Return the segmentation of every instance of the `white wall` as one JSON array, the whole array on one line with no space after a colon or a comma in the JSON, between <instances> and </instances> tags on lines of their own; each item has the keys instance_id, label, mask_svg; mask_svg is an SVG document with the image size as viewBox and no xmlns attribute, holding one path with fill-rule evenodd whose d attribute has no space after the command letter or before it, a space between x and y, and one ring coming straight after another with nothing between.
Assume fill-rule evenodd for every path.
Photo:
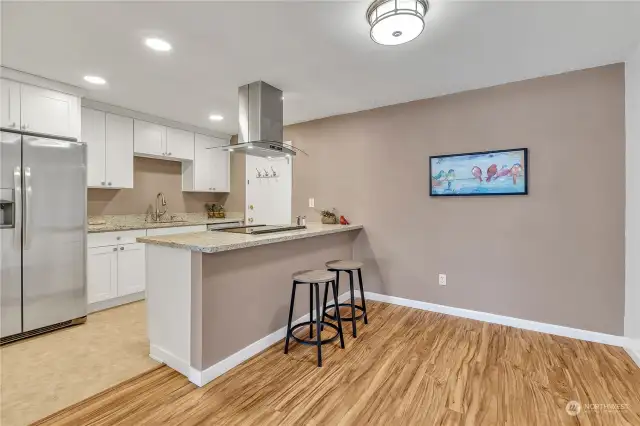
<instances>
[{"instance_id":1,"label":"white wall","mask_svg":"<svg viewBox=\"0 0 640 426\"><path fill-rule=\"evenodd\" d=\"M292 192L292 159L286 158L276 158L270 159L246 155L246 180L247 178L245 213L247 224L251 224L250 219L253 218L253 224L281 225L286 224L291 224ZM256 169L260 170L262 175L275 172L278 177L258 178ZM249 210L249 206L254 206L253 210Z\"/></svg>"},{"instance_id":2,"label":"white wall","mask_svg":"<svg viewBox=\"0 0 640 426\"><path fill-rule=\"evenodd\" d=\"M625 83L626 97L626 210L626 233L625 262L626 266L625 309L625 336L633 338L636 342L636 348L640 351L640 45L626 63L626 79Z\"/></svg>"}]
</instances>

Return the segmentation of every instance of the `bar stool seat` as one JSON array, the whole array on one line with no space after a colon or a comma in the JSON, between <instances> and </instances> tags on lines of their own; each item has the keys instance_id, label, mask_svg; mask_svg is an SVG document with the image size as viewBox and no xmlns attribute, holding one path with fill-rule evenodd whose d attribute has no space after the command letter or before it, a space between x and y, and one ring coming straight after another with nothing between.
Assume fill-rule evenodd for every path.
<instances>
[{"instance_id":1,"label":"bar stool seat","mask_svg":"<svg viewBox=\"0 0 640 426\"><path fill-rule=\"evenodd\" d=\"M351 260L336 260L332 261L326 262L326 267L330 270L342 271L355 270L361 269L363 265L363 262Z\"/></svg>"},{"instance_id":2,"label":"bar stool seat","mask_svg":"<svg viewBox=\"0 0 640 426\"><path fill-rule=\"evenodd\" d=\"M338 303L338 299L334 296L334 303L327 306L328 289L325 287L323 314L323 321L326 316L332 320L346 320L352 322L352 334L354 338L357 337L356 324L356 320L363 318L365 324L368 324L366 305L363 286L362 274L361 270L363 262L352 260L333 260L325 263L328 271L336 273L336 279L335 284L337 293L339 293L339 278L340 272L345 272L349 274L350 292L350 303ZM355 305L354 282L354 273L358 273L361 300L362 306ZM351 311L351 317L341 317L340 312L340 307L349 307ZM332 315L326 311L331 309L335 309ZM361 313L356 316L356 309Z\"/></svg>"},{"instance_id":3,"label":"bar stool seat","mask_svg":"<svg viewBox=\"0 0 640 426\"><path fill-rule=\"evenodd\" d=\"M325 299L330 285L335 298L337 298L336 273L325 270L304 270L296 272L292 275L293 283L286 336L284 353L288 354L289 342L291 337L298 342L305 345L312 345L317 347L317 363L318 367L322 367L322 362L321 345L329 343L339 338L341 348L344 348L344 343L341 320L338 317L338 325L327 322L322 317L320 309L319 285L325 283ZM292 327L292 318L295 299L296 287L300 284L309 284L309 300L310 316L309 321L302 322ZM294 335L294 331L305 326L309 326L309 339L303 339ZM333 329L338 333L330 338L322 339L321 332L325 327ZM313 313L314 298L313 295L315 289L315 302L316 310L315 321ZM316 329L316 339L313 341L313 327L315 323Z\"/></svg>"},{"instance_id":4,"label":"bar stool seat","mask_svg":"<svg viewBox=\"0 0 640 426\"><path fill-rule=\"evenodd\" d=\"M336 273L325 270L304 270L296 272L292 275L293 280L302 283L323 283L336 280Z\"/></svg>"}]
</instances>

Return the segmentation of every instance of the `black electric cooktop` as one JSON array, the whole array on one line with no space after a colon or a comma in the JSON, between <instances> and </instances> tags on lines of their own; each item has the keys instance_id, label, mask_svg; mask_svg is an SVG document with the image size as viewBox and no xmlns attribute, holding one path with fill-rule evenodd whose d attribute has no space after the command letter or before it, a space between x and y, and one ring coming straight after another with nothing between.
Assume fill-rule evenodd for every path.
<instances>
[{"instance_id":1,"label":"black electric cooktop","mask_svg":"<svg viewBox=\"0 0 640 426\"><path fill-rule=\"evenodd\" d=\"M245 234L250 234L254 235L272 233L302 229L306 229L306 226L302 225L301 226L295 225L251 225L253 226L248 226L229 228L218 230L221 232L225 232Z\"/></svg>"}]
</instances>

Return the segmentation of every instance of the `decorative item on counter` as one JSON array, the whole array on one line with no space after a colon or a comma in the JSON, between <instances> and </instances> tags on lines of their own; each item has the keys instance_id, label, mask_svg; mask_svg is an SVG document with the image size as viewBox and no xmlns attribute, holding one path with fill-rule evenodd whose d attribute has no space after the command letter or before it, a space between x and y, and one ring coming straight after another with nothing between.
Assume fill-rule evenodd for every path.
<instances>
[{"instance_id":1,"label":"decorative item on counter","mask_svg":"<svg viewBox=\"0 0 640 426\"><path fill-rule=\"evenodd\" d=\"M340 216L340 224L343 225L348 225L350 224L348 220L343 216Z\"/></svg>"},{"instance_id":2,"label":"decorative item on counter","mask_svg":"<svg viewBox=\"0 0 640 426\"><path fill-rule=\"evenodd\" d=\"M331 210L323 209L321 212L321 222L324 224L336 224L338 223L338 219L336 214L336 210L337 209L333 208Z\"/></svg>"},{"instance_id":3,"label":"decorative item on counter","mask_svg":"<svg viewBox=\"0 0 640 426\"><path fill-rule=\"evenodd\" d=\"M213 203L211 204L206 202L205 207L207 211L207 217L211 219L214 218L225 218L226 214L223 206Z\"/></svg>"}]
</instances>

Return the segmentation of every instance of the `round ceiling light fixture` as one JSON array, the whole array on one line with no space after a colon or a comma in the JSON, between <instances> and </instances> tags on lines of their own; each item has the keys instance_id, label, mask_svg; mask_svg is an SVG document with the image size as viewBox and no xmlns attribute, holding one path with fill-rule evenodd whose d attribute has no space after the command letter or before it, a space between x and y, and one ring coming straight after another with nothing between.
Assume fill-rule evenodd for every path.
<instances>
[{"instance_id":1,"label":"round ceiling light fixture","mask_svg":"<svg viewBox=\"0 0 640 426\"><path fill-rule=\"evenodd\" d=\"M375 0L369 7L365 16L371 27L370 35L373 41L379 44L386 45L397 45L409 42L419 36L422 32L424 28L424 17L428 11L429 5L427 0Z\"/></svg>"}]
</instances>

